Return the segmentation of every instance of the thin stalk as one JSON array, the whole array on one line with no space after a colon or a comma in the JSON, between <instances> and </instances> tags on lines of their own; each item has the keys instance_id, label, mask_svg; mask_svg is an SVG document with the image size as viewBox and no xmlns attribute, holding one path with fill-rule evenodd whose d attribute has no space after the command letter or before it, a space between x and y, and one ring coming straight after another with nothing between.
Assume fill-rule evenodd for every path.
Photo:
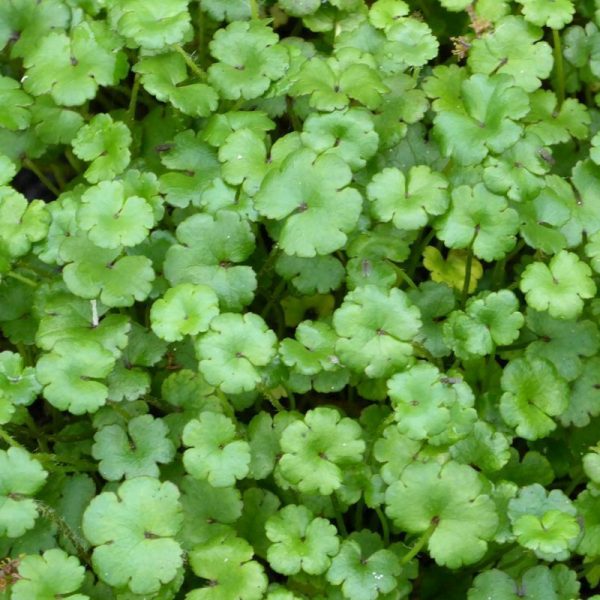
<instances>
[{"instance_id":1,"label":"thin stalk","mask_svg":"<svg viewBox=\"0 0 600 600\"><path fill-rule=\"evenodd\" d=\"M40 449L42 453L48 453L49 450L47 442L46 437L37 425L29 412L25 410L23 418L24 422L27 427L31 432L34 438L37 442Z\"/></svg>"},{"instance_id":2,"label":"thin stalk","mask_svg":"<svg viewBox=\"0 0 600 600\"><path fill-rule=\"evenodd\" d=\"M56 510L49 505L41 501L37 500L36 503L40 515L55 524L60 532L72 544L81 562L86 564L91 567L91 563L89 555L85 549L79 537L75 532Z\"/></svg>"},{"instance_id":3,"label":"thin stalk","mask_svg":"<svg viewBox=\"0 0 600 600\"><path fill-rule=\"evenodd\" d=\"M437 522L433 522L429 527L418 539L407 554L403 556L400 562L404 565L408 563L419 554L419 553L427 543L429 539L435 530L437 526Z\"/></svg>"},{"instance_id":4,"label":"thin stalk","mask_svg":"<svg viewBox=\"0 0 600 600\"><path fill-rule=\"evenodd\" d=\"M56 196L60 196L60 191L54 184L41 170L31 159L25 157L22 162L24 167L33 172L48 190L52 192Z\"/></svg>"},{"instance_id":5,"label":"thin stalk","mask_svg":"<svg viewBox=\"0 0 600 600\"><path fill-rule=\"evenodd\" d=\"M390 531L388 522L386 516L380 506L375 507L375 511L377 515L381 525L383 541L386 547L390 544Z\"/></svg>"},{"instance_id":6,"label":"thin stalk","mask_svg":"<svg viewBox=\"0 0 600 600\"><path fill-rule=\"evenodd\" d=\"M162 412L164 414L168 414L170 411L157 399L151 396L147 395L145 396L144 397L144 401L151 406Z\"/></svg>"},{"instance_id":7,"label":"thin stalk","mask_svg":"<svg viewBox=\"0 0 600 600\"><path fill-rule=\"evenodd\" d=\"M139 73L136 73L133 84L131 92L130 99L127 111L127 119L131 124L135 120L135 116L138 96L140 88L141 80Z\"/></svg>"},{"instance_id":8,"label":"thin stalk","mask_svg":"<svg viewBox=\"0 0 600 600\"><path fill-rule=\"evenodd\" d=\"M216 394L219 399L225 415L235 419L235 412L232 406L227 399L225 395L221 390L217 389ZM262 393L262 390L259 386L258 391Z\"/></svg>"},{"instance_id":9,"label":"thin stalk","mask_svg":"<svg viewBox=\"0 0 600 600\"><path fill-rule=\"evenodd\" d=\"M76 459L72 460L65 457L58 456L52 453L39 452L34 454L34 457L43 465L46 470L64 472L71 472L86 471L93 472L97 471L97 465L89 461L81 460ZM59 463L63 463L69 466L65 466Z\"/></svg>"},{"instance_id":10,"label":"thin stalk","mask_svg":"<svg viewBox=\"0 0 600 600\"><path fill-rule=\"evenodd\" d=\"M473 260L473 242L476 236L474 236L468 250L464 281L462 290L461 303L461 307L464 308L466 304L469 294L469 289L471 281L471 277Z\"/></svg>"},{"instance_id":11,"label":"thin stalk","mask_svg":"<svg viewBox=\"0 0 600 600\"><path fill-rule=\"evenodd\" d=\"M556 29L552 29L554 52L555 66L556 70L555 77L555 89L557 96L558 104L557 108L560 109L565 99L565 80L562 47L560 36L560 32Z\"/></svg>"},{"instance_id":12,"label":"thin stalk","mask_svg":"<svg viewBox=\"0 0 600 600\"><path fill-rule=\"evenodd\" d=\"M258 390L273 406L278 412L285 412L285 408L283 406L276 397L269 389L262 385L258 385Z\"/></svg>"},{"instance_id":13,"label":"thin stalk","mask_svg":"<svg viewBox=\"0 0 600 600\"><path fill-rule=\"evenodd\" d=\"M117 414L127 422L131 419L131 416L118 404L114 402L110 402L109 405Z\"/></svg>"},{"instance_id":14,"label":"thin stalk","mask_svg":"<svg viewBox=\"0 0 600 600\"><path fill-rule=\"evenodd\" d=\"M354 530L359 531L363 528L363 521L364 509L365 503L363 498L361 497L359 501L355 507L354 526Z\"/></svg>"},{"instance_id":15,"label":"thin stalk","mask_svg":"<svg viewBox=\"0 0 600 600\"><path fill-rule=\"evenodd\" d=\"M591 88L589 84L585 86L584 91L586 105L591 108L595 106L593 95Z\"/></svg>"},{"instance_id":16,"label":"thin stalk","mask_svg":"<svg viewBox=\"0 0 600 600\"><path fill-rule=\"evenodd\" d=\"M64 463L67 465L72 465L69 467L60 467L66 470L70 470L74 472L84 471L91 472L96 472L98 469L96 464L89 461L81 460L69 460L56 455L56 462L60 463Z\"/></svg>"},{"instance_id":17,"label":"thin stalk","mask_svg":"<svg viewBox=\"0 0 600 600\"><path fill-rule=\"evenodd\" d=\"M197 39L198 57L198 61L201 67L205 67L205 23L204 12L200 8L199 12L197 24Z\"/></svg>"},{"instance_id":18,"label":"thin stalk","mask_svg":"<svg viewBox=\"0 0 600 600\"><path fill-rule=\"evenodd\" d=\"M282 304L276 304L275 307L277 326L277 334L279 339L283 339L285 332L286 327L285 318L285 313L281 305Z\"/></svg>"},{"instance_id":19,"label":"thin stalk","mask_svg":"<svg viewBox=\"0 0 600 600\"><path fill-rule=\"evenodd\" d=\"M290 96L286 96L286 108L289 119L294 131L302 131L302 124L300 120L294 111L294 105L293 100Z\"/></svg>"},{"instance_id":20,"label":"thin stalk","mask_svg":"<svg viewBox=\"0 0 600 600\"><path fill-rule=\"evenodd\" d=\"M257 0L249 0L250 5L251 17L254 21L260 18L260 13L259 9L258 2Z\"/></svg>"},{"instance_id":21,"label":"thin stalk","mask_svg":"<svg viewBox=\"0 0 600 600\"><path fill-rule=\"evenodd\" d=\"M295 395L290 389L286 387L286 391L289 403L289 410L291 411L295 411L296 409L296 402Z\"/></svg>"},{"instance_id":22,"label":"thin stalk","mask_svg":"<svg viewBox=\"0 0 600 600\"><path fill-rule=\"evenodd\" d=\"M418 358L420 356L426 358L430 362L435 364L443 370L443 365L442 361L431 354L427 348L423 345L417 342L413 342L412 344L415 354Z\"/></svg>"},{"instance_id":23,"label":"thin stalk","mask_svg":"<svg viewBox=\"0 0 600 600\"><path fill-rule=\"evenodd\" d=\"M413 289L418 289L418 287L410 276L406 272L406 271L397 265L389 259L384 260L393 267L399 279L403 281L409 285Z\"/></svg>"},{"instance_id":24,"label":"thin stalk","mask_svg":"<svg viewBox=\"0 0 600 600\"><path fill-rule=\"evenodd\" d=\"M206 78L203 70L199 67L188 53L178 43L172 46L174 50L178 52L184 59L187 65L192 71L195 75L202 79Z\"/></svg>"},{"instance_id":25,"label":"thin stalk","mask_svg":"<svg viewBox=\"0 0 600 600\"><path fill-rule=\"evenodd\" d=\"M506 260L505 258L496 262L492 274L491 281L491 285L492 289L498 289L502 288L502 285L506 268Z\"/></svg>"},{"instance_id":26,"label":"thin stalk","mask_svg":"<svg viewBox=\"0 0 600 600\"><path fill-rule=\"evenodd\" d=\"M332 494L331 499L338 531L344 537L348 537L348 532L343 519L343 516L340 509L339 503L335 494Z\"/></svg>"},{"instance_id":27,"label":"thin stalk","mask_svg":"<svg viewBox=\"0 0 600 600\"><path fill-rule=\"evenodd\" d=\"M279 299L279 298L286 287L286 281L282 279L271 294L269 299L267 303L261 312L261 317L266 318L270 312L273 306Z\"/></svg>"},{"instance_id":28,"label":"thin stalk","mask_svg":"<svg viewBox=\"0 0 600 600\"><path fill-rule=\"evenodd\" d=\"M11 447L18 448L26 450L23 445L22 445L9 434L0 426L0 439Z\"/></svg>"},{"instance_id":29,"label":"thin stalk","mask_svg":"<svg viewBox=\"0 0 600 600\"><path fill-rule=\"evenodd\" d=\"M412 279L417 267L423 251L429 244L435 235L435 232L432 228L429 233L425 237L414 243L411 251L411 255L407 266L404 270L405 274Z\"/></svg>"},{"instance_id":30,"label":"thin stalk","mask_svg":"<svg viewBox=\"0 0 600 600\"><path fill-rule=\"evenodd\" d=\"M61 168L55 164L51 164L50 168L52 172L53 176L57 183L61 191L65 189L66 185L66 181L63 175Z\"/></svg>"},{"instance_id":31,"label":"thin stalk","mask_svg":"<svg viewBox=\"0 0 600 600\"><path fill-rule=\"evenodd\" d=\"M577 487L585 482L587 478L584 473L579 472L574 476L572 476L568 486L564 490L565 496L570 496Z\"/></svg>"},{"instance_id":32,"label":"thin stalk","mask_svg":"<svg viewBox=\"0 0 600 600\"><path fill-rule=\"evenodd\" d=\"M65 149L65 156L69 164L74 171L78 174L82 171L82 167L80 162L70 149Z\"/></svg>"},{"instance_id":33,"label":"thin stalk","mask_svg":"<svg viewBox=\"0 0 600 600\"><path fill-rule=\"evenodd\" d=\"M24 366L32 366L34 363L27 346L21 342L17 342L15 345L19 353L23 360ZM25 411L25 414L29 415L29 411Z\"/></svg>"},{"instance_id":34,"label":"thin stalk","mask_svg":"<svg viewBox=\"0 0 600 600\"><path fill-rule=\"evenodd\" d=\"M5 275L21 282L29 286L34 288L38 287L38 283L35 281L27 277L13 271L9 271Z\"/></svg>"},{"instance_id":35,"label":"thin stalk","mask_svg":"<svg viewBox=\"0 0 600 600\"><path fill-rule=\"evenodd\" d=\"M228 110L230 112L238 112L247 101L244 97L241 97L231 105Z\"/></svg>"},{"instance_id":36,"label":"thin stalk","mask_svg":"<svg viewBox=\"0 0 600 600\"><path fill-rule=\"evenodd\" d=\"M506 264L507 264L516 257L520 255L522 250L526 245L526 242L522 239L521 239L512 251L512 252L507 255L504 260Z\"/></svg>"},{"instance_id":37,"label":"thin stalk","mask_svg":"<svg viewBox=\"0 0 600 600\"><path fill-rule=\"evenodd\" d=\"M17 264L18 267L25 270L30 271L39 277L46 279L51 279L52 275L50 271L48 266L44 265L46 268L43 269L38 266L29 263L25 261L20 261Z\"/></svg>"},{"instance_id":38,"label":"thin stalk","mask_svg":"<svg viewBox=\"0 0 600 600\"><path fill-rule=\"evenodd\" d=\"M272 269L275 262L279 256L280 252L279 246L274 245L271 250L261 267L257 274L257 278L260 282L264 275Z\"/></svg>"},{"instance_id":39,"label":"thin stalk","mask_svg":"<svg viewBox=\"0 0 600 600\"><path fill-rule=\"evenodd\" d=\"M519 342L508 345L501 345L496 347L496 352L504 352L523 349L529 345L531 342L530 340L528 341Z\"/></svg>"}]
</instances>

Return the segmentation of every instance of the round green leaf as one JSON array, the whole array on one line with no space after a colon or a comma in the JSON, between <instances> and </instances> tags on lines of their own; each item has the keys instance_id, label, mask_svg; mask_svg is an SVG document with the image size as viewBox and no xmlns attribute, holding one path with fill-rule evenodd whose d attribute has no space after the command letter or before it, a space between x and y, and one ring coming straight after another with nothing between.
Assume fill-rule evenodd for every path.
<instances>
[{"instance_id":1,"label":"round green leaf","mask_svg":"<svg viewBox=\"0 0 600 600\"><path fill-rule=\"evenodd\" d=\"M488 495L482 493L482 484L475 469L451 461L443 465L432 462L424 464L415 463L406 467L399 480L391 485L386 492L386 512L399 528L410 533L430 532L428 547L430 554L438 564L452 568L474 563L481 559L486 551L488 541L492 539L498 525L498 519L493 502Z\"/></svg>"},{"instance_id":2,"label":"round green leaf","mask_svg":"<svg viewBox=\"0 0 600 600\"><path fill-rule=\"evenodd\" d=\"M240 21L232 23L227 27L217 31L209 45L212 56L218 61L210 66L208 73L210 82L220 93L222 97L234 100L241 98L248 100L261 96L274 81L282 77L288 68L289 60L287 51L277 44L278 36L263 22L255 20L248 22Z\"/></svg>"},{"instance_id":3,"label":"round green leaf","mask_svg":"<svg viewBox=\"0 0 600 600\"><path fill-rule=\"evenodd\" d=\"M548 265L541 262L533 262L526 267L521 277L520 288L525 294L528 305L537 310L542 311L547 310L552 317L570 319L577 317L582 311L585 300L593 297L596 293L596 286L592 278L592 272L589 266L578 258L576 254L563 250L553 257Z\"/></svg>"},{"instance_id":4,"label":"round green leaf","mask_svg":"<svg viewBox=\"0 0 600 600\"><path fill-rule=\"evenodd\" d=\"M303 257L328 254L342 247L346 242L348 233L356 226L363 202L358 191L348 186L352 178L351 169L338 157L331 154L318 155L312 150L304 149L291 153L278 170L271 171L264 179L261 188L255 198L255 206L261 215L282 222L278 243L287 254Z\"/></svg>"},{"instance_id":5,"label":"round green leaf","mask_svg":"<svg viewBox=\"0 0 600 600\"><path fill-rule=\"evenodd\" d=\"M89 600L89 596L82 594L73 594L83 583L85 570L75 556L70 556L57 547L46 551L41 556L35 555L27 555L20 562L18 570L20 579L12 586L11 600L54 600L58 598L64 598L70 600Z\"/></svg>"},{"instance_id":6,"label":"round green leaf","mask_svg":"<svg viewBox=\"0 0 600 600\"><path fill-rule=\"evenodd\" d=\"M205 544L199 546L190 553L190 561L193 571L201 578L209 582L208 586L194 590L187 594L186 600L230 600L234 598L238 600L261 600L264 596L268 583L263 567L258 561L251 560L254 554L253 548L246 540L237 537L217 536Z\"/></svg>"},{"instance_id":7,"label":"round green leaf","mask_svg":"<svg viewBox=\"0 0 600 600\"><path fill-rule=\"evenodd\" d=\"M33 528L37 515L37 507L35 501L28 497L36 493L44 484L48 474L36 460L24 449L12 447L7 450L0 450L0 534L12 538L19 538L28 530Z\"/></svg>"},{"instance_id":8,"label":"round green leaf","mask_svg":"<svg viewBox=\"0 0 600 600\"><path fill-rule=\"evenodd\" d=\"M92 447L92 456L99 461L98 469L100 473L106 480L113 481L119 480L124 477L128 479L140 476L159 477L158 463L167 464L174 458L175 450L173 444L167 437L168 429L164 422L149 415L141 415L130 420L126 425L117 424L105 426L98 430L94 436L95 443Z\"/></svg>"},{"instance_id":9,"label":"round green leaf","mask_svg":"<svg viewBox=\"0 0 600 600\"><path fill-rule=\"evenodd\" d=\"M93 498L83 514L82 528L85 536L94 547L92 561L96 574L110 586L126 587L136 594L151 594L158 591L161 585L172 581L183 564L183 558L181 548L174 538L181 526L183 517L177 488L172 482L162 482L150 477L137 477L121 484L115 492L104 492Z\"/></svg>"},{"instance_id":10,"label":"round green leaf","mask_svg":"<svg viewBox=\"0 0 600 600\"><path fill-rule=\"evenodd\" d=\"M196 344L196 348L199 360L200 371L209 383L219 387L224 393L237 393L254 390L261 380L261 368L267 366L275 354L276 335L266 324L262 318L252 313L243 314L224 313L211 320L209 331L201 335Z\"/></svg>"},{"instance_id":11,"label":"round green leaf","mask_svg":"<svg viewBox=\"0 0 600 600\"><path fill-rule=\"evenodd\" d=\"M183 444L192 447L184 452L183 461L186 470L195 478L208 481L212 487L225 487L234 485L237 479L243 479L248 474L250 458L250 448L247 442L237 439L235 425L229 418L221 414L210 412L203 412L198 419L190 420L184 428L182 438Z\"/></svg>"},{"instance_id":12,"label":"round green leaf","mask_svg":"<svg viewBox=\"0 0 600 600\"><path fill-rule=\"evenodd\" d=\"M126 197L125 188L122 183L115 181L104 181L95 186L88 188L81 198L82 204L77 213L77 220L81 229L88 232L89 240L100 248L116 249L122 246L134 246L142 242L148 235L150 229L154 224L154 214L152 208L145 199L137 196Z\"/></svg>"},{"instance_id":13,"label":"round green leaf","mask_svg":"<svg viewBox=\"0 0 600 600\"><path fill-rule=\"evenodd\" d=\"M407 177L398 169L394 167L388 167L376 175L368 186L367 193L373 204L373 212L378 219L383 222L391 221L399 229L415 230L425 226L431 216L441 215L446 212L449 202L447 190L448 183L442 175L431 171L430 167L423 165L412 167Z\"/></svg>"},{"instance_id":14,"label":"round green leaf","mask_svg":"<svg viewBox=\"0 0 600 600\"><path fill-rule=\"evenodd\" d=\"M80 415L88 412L93 413L106 403L108 396L108 389L104 380L114 367L115 361L113 354L94 341L79 341L72 340L57 342L52 351L39 359L36 366L36 376L40 383L44 385L43 395L54 406L60 410L67 410L73 414Z\"/></svg>"},{"instance_id":15,"label":"round green leaf","mask_svg":"<svg viewBox=\"0 0 600 600\"><path fill-rule=\"evenodd\" d=\"M190 16L187 9L189 0L169 0L159 3L153 2L149 3L142 0L115 0L108 5L109 22L128 40L128 47L139 47L150 50L158 50L171 44L180 43L189 31L190 27Z\"/></svg>"},{"instance_id":16,"label":"round green leaf","mask_svg":"<svg viewBox=\"0 0 600 600\"><path fill-rule=\"evenodd\" d=\"M323 407L318 407L307 412L303 420L291 423L282 431L280 443L283 454L278 465L281 475L291 484L304 493L317 493L323 495L328 495L341 486L343 474L342 468L360 462L365 449L365 444L361 437L361 429L358 423L348 418L342 418L337 410Z\"/></svg>"},{"instance_id":17,"label":"round green leaf","mask_svg":"<svg viewBox=\"0 0 600 600\"><path fill-rule=\"evenodd\" d=\"M169 342L178 341L189 335L193 336L197 334L208 330L211 320L219 314L218 303L218 297L210 287L204 285L180 284L167 291L163 298L156 301L152 306L150 314L152 329L159 337Z\"/></svg>"},{"instance_id":18,"label":"round green leaf","mask_svg":"<svg viewBox=\"0 0 600 600\"><path fill-rule=\"evenodd\" d=\"M501 385L504 392L500 401L500 411L506 423L515 428L517 435L526 439L533 440L544 437L556 428L556 424L552 418L561 414L568 407L568 388L566 382L558 376L551 364L543 360L519 358L512 361L505 367L501 380Z\"/></svg>"},{"instance_id":19,"label":"round green leaf","mask_svg":"<svg viewBox=\"0 0 600 600\"><path fill-rule=\"evenodd\" d=\"M336 345L336 350L343 363L356 372L364 373L369 377L388 377L400 367L404 367L411 361L413 350L411 342L416 335L421 325L419 310L413 306L404 292L398 289L386 291L370 285L355 290L347 294L340 308L335 311L333 318L333 325L340 338Z\"/></svg>"},{"instance_id":20,"label":"round green leaf","mask_svg":"<svg viewBox=\"0 0 600 600\"><path fill-rule=\"evenodd\" d=\"M277 513L269 518L266 524L266 535L272 543L267 552L267 559L274 570L285 575L292 575L302 571L312 575L318 575L325 572L329 567L332 557L336 555L339 549L339 542L336 529L328 520L320 517L315 517L307 507L290 504L284 507Z\"/></svg>"}]
</instances>

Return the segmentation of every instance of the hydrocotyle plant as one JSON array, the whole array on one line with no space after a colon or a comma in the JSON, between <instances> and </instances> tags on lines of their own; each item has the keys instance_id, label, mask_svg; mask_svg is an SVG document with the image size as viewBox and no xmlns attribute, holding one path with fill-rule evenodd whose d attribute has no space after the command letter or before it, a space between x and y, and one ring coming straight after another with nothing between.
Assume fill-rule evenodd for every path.
<instances>
[{"instance_id":1,"label":"hydrocotyle plant","mask_svg":"<svg viewBox=\"0 0 600 600\"><path fill-rule=\"evenodd\" d=\"M569 600L593 598L600 579L600 306L600 2L593 0L2 0L0 12L0 598L8 600L326 600Z\"/></svg>"}]
</instances>

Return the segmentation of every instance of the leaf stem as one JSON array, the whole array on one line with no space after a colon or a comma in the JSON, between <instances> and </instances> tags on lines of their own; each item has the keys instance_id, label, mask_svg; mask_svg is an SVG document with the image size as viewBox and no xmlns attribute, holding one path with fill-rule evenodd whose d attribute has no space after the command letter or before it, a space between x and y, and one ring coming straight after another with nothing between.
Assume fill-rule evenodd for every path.
<instances>
[{"instance_id":1,"label":"leaf stem","mask_svg":"<svg viewBox=\"0 0 600 600\"><path fill-rule=\"evenodd\" d=\"M375 506L375 511L377 515L381 525L383 541L385 546L389 546L390 540L390 531L388 522L384 512L379 506Z\"/></svg>"},{"instance_id":2,"label":"leaf stem","mask_svg":"<svg viewBox=\"0 0 600 600\"><path fill-rule=\"evenodd\" d=\"M127 111L127 119L130 124L134 123L138 96L140 88L141 80L139 73L136 73L133 84L131 92L130 99Z\"/></svg>"},{"instance_id":3,"label":"leaf stem","mask_svg":"<svg viewBox=\"0 0 600 600\"><path fill-rule=\"evenodd\" d=\"M249 0L250 6L251 16L252 20L257 20L261 17L260 16L259 8L257 0Z\"/></svg>"},{"instance_id":4,"label":"leaf stem","mask_svg":"<svg viewBox=\"0 0 600 600\"><path fill-rule=\"evenodd\" d=\"M271 294L268 301L264 307L261 312L261 317L266 318L270 312L273 306L279 299L279 298L286 287L286 281L282 279Z\"/></svg>"},{"instance_id":5,"label":"leaf stem","mask_svg":"<svg viewBox=\"0 0 600 600\"><path fill-rule=\"evenodd\" d=\"M561 41L560 36L560 32L556 29L552 29L556 73L555 82L555 89L557 96L558 104L557 108L560 109L565 99L565 84L564 67Z\"/></svg>"},{"instance_id":6,"label":"leaf stem","mask_svg":"<svg viewBox=\"0 0 600 600\"><path fill-rule=\"evenodd\" d=\"M300 120L294 111L294 105L293 100L290 96L286 96L286 106L287 114L294 131L302 131L302 124Z\"/></svg>"},{"instance_id":7,"label":"leaf stem","mask_svg":"<svg viewBox=\"0 0 600 600\"><path fill-rule=\"evenodd\" d=\"M184 50L182 46L178 44L175 44L171 47L180 54L183 58L187 65L198 78L204 79L205 75L204 71L199 67L188 53Z\"/></svg>"},{"instance_id":8,"label":"leaf stem","mask_svg":"<svg viewBox=\"0 0 600 600\"><path fill-rule=\"evenodd\" d=\"M38 287L38 283L35 281L27 277L13 271L9 271L5 275L19 281L29 286L34 288Z\"/></svg>"},{"instance_id":9,"label":"leaf stem","mask_svg":"<svg viewBox=\"0 0 600 600\"><path fill-rule=\"evenodd\" d=\"M34 364L34 362L31 357L28 349L26 345L21 342L17 342L14 344L23 360L23 364L26 366L30 366ZM25 411L25 415L29 415L29 411Z\"/></svg>"},{"instance_id":10,"label":"leaf stem","mask_svg":"<svg viewBox=\"0 0 600 600\"><path fill-rule=\"evenodd\" d=\"M435 235L435 230L432 228L426 236L413 244L411 251L411 255L406 268L404 271L406 275L412 279L413 278L421 256L423 251L429 244Z\"/></svg>"},{"instance_id":11,"label":"leaf stem","mask_svg":"<svg viewBox=\"0 0 600 600\"><path fill-rule=\"evenodd\" d=\"M45 469L52 471L89 471L93 472L97 471L97 465L89 461L75 459L71 459L46 452L37 452L32 455L40 462L41 462ZM64 467L59 463L63 463L66 465L70 465L70 467Z\"/></svg>"},{"instance_id":12,"label":"leaf stem","mask_svg":"<svg viewBox=\"0 0 600 600\"><path fill-rule=\"evenodd\" d=\"M461 307L464 308L466 304L469 294L469 290L471 281L471 277L473 260L473 243L475 239L473 235L473 239L468 249L468 251L465 269L465 275L463 285L461 300Z\"/></svg>"},{"instance_id":13,"label":"leaf stem","mask_svg":"<svg viewBox=\"0 0 600 600\"><path fill-rule=\"evenodd\" d=\"M508 345L501 345L496 347L496 353L523 349L528 346L531 342L531 340L527 341L518 342Z\"/></svg>"},{"instance_id":14,"label":"leaf stem","mask_svg":"<svg viewBox=\"0 0 600 600\"><path fill-rule=\"evenodd\" d=\"M506 257L496 262L492 274L491 281L491 285L492 289L501 289L506 269Z\"/></svg>"},{"instance_id":15,"label":"leaf stem","mask_svg":"<svg viewBox=\"0 0 600 600\"><path fill-rule=\"evenodd\" d=\"M279 256L280 250L278 245L274 245L268 255L257 274L257 280L261 281L264 275L272 269L275 262Z\"/></svg>"},{"instance_id":16,"label":"leaf stem","mask_svg":"<svg viewBox=\"0 0 600 600\"><path fill-rule=\"evenodd\" d=\"M79 174L82 170L81 164L77 158L76 158L71 149L65 149L65 156L69 164L75 173Z\"/></svg>"},{"instance_id":17,"label":"leaf stem","mask_svg":"<svg viewBox=\"0 0 600 600\"><path fill-rule=\"evenodd\" d=\"M414 558L415 558L427 543L435 530L437 526L437 522L434 521L424 533L420 536L407 554L403 556L400 562L404 565L410 562Z\"/></svg>"},{"instance_id":18,"label":"leaf stem","mask_svg":"<svg viewBox=\"0 0 600 600\"><path fill-rule=\"evenodd\" d=\"M0 426L0 439L11 447L22 449L22 450L26 450L24 446L22 445L9 434Z\"/></svg>"},{"instance_id":19,"label":"leaf stem","mask_svg":"<svg viewBox=\"0 0 600 600\"><path fill-rule=\"evenodd\" d=\"M198 49L198 62L203 69L205 66L205 52L206 48L205 39L205 18L203 10L200 8L198 12L198 18L196 31L197 37L196 45Z\"/></svg>"},{"instance_id":20,"label":"leaf stem","mask_svg":"<svg viewBox=\"0 0 600 600\"><path fill-rule=\"evenodd\" d=\"M76 533L56 510L49 505L39 500L36 500L36 504L38 508L40 515L52 522L56 525L59 531L73 546L81 562L91 567L91 563L90 558L81 541Z\"/></svg>"},{"instance_id":21,"label":"leaf stem","mask_svg":"<svg viewBox=\"0 0 600 600\"><path fill-rule=\"evenodd\" d=\"M363 517L365 504L363 496L361 497L355 508L354 525L354 529L359 532L363 526Z\"/></svg>"},{"instance_id":22,"label":"leaf stem","mask_svg":"<svg viewBox=\"0 0 600 600\"><path fill-rule=\"evenodd\" d=\"M389 259L384 260L393 267L396 273L398 278L409 285L413 289L418 289L418 287L410 276L406 273L407 272Z\"/></svg>"},{"instance_id":23,"label":"leaf stem","mask_svg":"<svg viewBox=\"0 0 600 600\"><path fill-rule=\"evenodd\" d=\"M37 442L38 446L42 453L48 453L48 446L46 436L37 425L28 410L25 410L22 418L23 422L30 431L33 437ZM33 363L27 353L27 360L26 364L33 364ZM23 346L23 351L26 352L26 346ZM23 353L20 348L21 355Z\"/></svg>"},{"instance_id":24,"label":"leaf stem","mask_svg":"<svg viewBox=\"0 0 600 600\"><path fill-rule=\"evenodd\" d=\"M333 493L330 498L331 498L332 505L338 530L343 537L348 537L348 532L346 526L344 522L337 497Z\"/></svg>"},{"instance_id":25,"label":"leaf stem","mask_svg":"<svg viewBox=\"0 0 600 600\"><path fill-rule=\"evenodd\" d=\"M295 411L296 409L296 402L295 395L292 390L287 387L288 386L284 386L286 391L289 405L289 410L291 411Z\"/></svg>"},{"instance_id":26,"label":"leaf stem","mask_svg":"<svg viewBox=\"0 0 600 600\"><path fill-rule=\"evenodd\" d=\"M24 167L33 172L44 186L51 192L56 196L60 196L60 191L54 184L42 171L29 157L24 157L22 161Z\"/></svg>"},{"instance_id":27,"label":"leaf stem","mask_svg":"<svg viewBox=\"0 0 600 600\"><path fill-rule=\"evenodd\" d=\"M62 170L57 164L51 164L50 168L55 179L61 191L65 189L66 185L66 182L63 175Z\"/></svg>"}]
</instances>

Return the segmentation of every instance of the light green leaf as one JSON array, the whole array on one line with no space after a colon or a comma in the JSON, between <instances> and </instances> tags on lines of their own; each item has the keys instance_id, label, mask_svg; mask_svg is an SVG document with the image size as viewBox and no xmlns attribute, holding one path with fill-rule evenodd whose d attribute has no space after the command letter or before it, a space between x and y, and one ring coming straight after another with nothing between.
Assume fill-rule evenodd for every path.
<instances>
[{"instance_id":1,"label":"light green leaf","mask_svg":"<svg viewBox=\"0 0 600 600\"><path fill-rule=\"evenodd\" d=\"M173 580L183 563L182 550L174 538L181 526L183 518L178 489L173 483L160 481L150 477L137 477L121 484L115 492L104 492L93 498L84 513L82 527L85 536L93 546L92 563L97 574L108 585L122 587L126 586L133 592L139 594L151 594L158 591L161 585Z\"/></svg>"}]
</instances>

